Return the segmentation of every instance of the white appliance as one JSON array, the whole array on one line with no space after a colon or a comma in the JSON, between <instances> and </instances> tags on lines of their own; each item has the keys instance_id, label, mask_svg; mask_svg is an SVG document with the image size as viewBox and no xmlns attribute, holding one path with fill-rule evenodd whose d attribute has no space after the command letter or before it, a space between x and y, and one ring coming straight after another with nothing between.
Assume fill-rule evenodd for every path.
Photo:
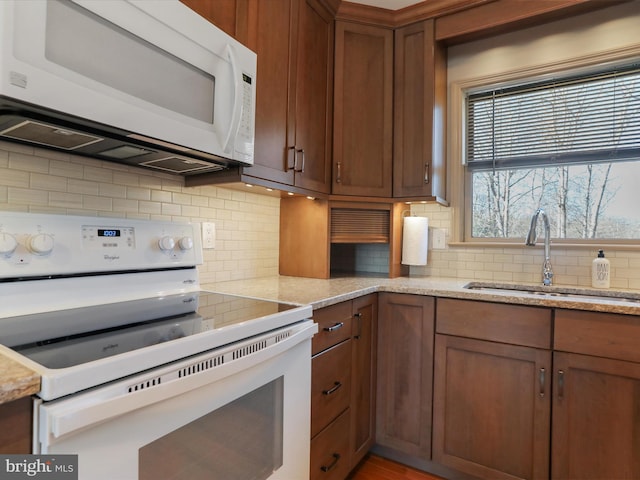
<instances>
[{"instance_id":1,"label":"white appliance","mask_svg":"<svg viewBox=\"0 0 640 480\"><path fill-rule=\"evenodd\" d=\"M230 165L252 165L253 161L256 82L256 54L177 0L2 0L0 4L0 139L23 142L103 159L187 175L218 170Z\"/></svg>"},{"instance_id":2,"label":"white appliance","mask_svg":"<svg viewBox=\"0 0 640 480\"><path fill-rule=\"evenodd\" d=\"M80 480L208 479L212 478L288 480L309 478L311 339L318 327L310 318L312 308L199 290L196 266L202 259L199 224L105 218L0 212L0 352L41 374L41 390L34 399L34 454L77 454Z\"/></svg>"}]
</instances>

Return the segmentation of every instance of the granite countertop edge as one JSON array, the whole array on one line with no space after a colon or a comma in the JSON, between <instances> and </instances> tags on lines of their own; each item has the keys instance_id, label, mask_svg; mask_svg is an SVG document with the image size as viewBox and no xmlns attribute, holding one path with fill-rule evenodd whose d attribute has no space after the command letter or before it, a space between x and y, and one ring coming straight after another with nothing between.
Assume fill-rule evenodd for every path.
<instances>
[{"instance_id":1,"label":"granite countertop edge","mask_svg":"<svg viewBox=\"0 0 640 480\"><path fill-rule=\"evenodd\" d=\"M638 296L638 301L624 301L614 296L610 299L600 298L577 298L576 295L566 297L547 295L542 292L531 294L515 291L471 290L463 287L473 280L429 277L401 277L392 279L365 277L347 277L328 280L281 276L274 276L245 280L223 282L202 285L202 289L223 293L248 296L257 298L301 305L311 305L314 310L372 293L382 292L411 294L494 302L553 308L561 308L620 314L640 315L640 295L638 291L610 290L604 293L608 295L631 296ZM576 294L596 295L602 291L586 287L566 286ZM538 289L539 285L520 284L527 287Z\"/></svg>"},{"instance_id":2,"label":"granite countertop edge","mask_svg":"<svg viewBox=\"0 0 640 480\"><path fill-rule=\"evenodd\" d=\"M629 302L612 299L585 299L526 294L519 292L502 292L482 290L470 290L463 287L472 280L429 277L403 277L392 279L376 277L347 277L331 279L316 279L281 276L272 276L253 279L201 284L201 288L208 291L245 296L300 305L311 305L314 310L373 293L385 292L411 294L484 301L552 308L564 308L617 314L640 315L640 302ZM0 353L0 404L35 394L40 390L40 378L38 374ZM598 292L586 287L574 287L574 291L589 294Z\"/></svg>"}]
</instances>

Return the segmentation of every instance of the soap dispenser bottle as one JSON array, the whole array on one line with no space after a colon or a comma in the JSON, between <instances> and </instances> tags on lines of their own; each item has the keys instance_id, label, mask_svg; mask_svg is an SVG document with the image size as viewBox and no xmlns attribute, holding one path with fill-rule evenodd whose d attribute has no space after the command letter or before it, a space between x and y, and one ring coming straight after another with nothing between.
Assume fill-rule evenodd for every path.
<instances>
[{"instance_id":1,"label":"soap dispenser bottle","mask_svg":"<svg viewBox=\"0 0 640 480\"><path fill-rule=\"evenodd\" d=\"M597 257L593 260L592 265L592 287L597 288L610 288L610 264L609 260L605 258L604 252L603 250L599 250Z\"/></svg>"}]
</instances>

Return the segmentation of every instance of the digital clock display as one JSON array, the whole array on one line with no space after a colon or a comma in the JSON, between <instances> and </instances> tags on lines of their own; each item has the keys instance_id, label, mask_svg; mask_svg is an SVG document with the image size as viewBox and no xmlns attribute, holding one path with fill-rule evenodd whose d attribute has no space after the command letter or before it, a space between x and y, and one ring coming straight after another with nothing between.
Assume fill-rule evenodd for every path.
<instances>
[{"instance_id":1,"label":"digital clock display","mask_svg":"<svg viewBox=\"0 0 640 480\"><path fill-rule=\"evenodd\" d=\"M122 232L118 229L99 229L97 230L99 238L100 237L120 237Z\"/></svg>"}]
</instances>

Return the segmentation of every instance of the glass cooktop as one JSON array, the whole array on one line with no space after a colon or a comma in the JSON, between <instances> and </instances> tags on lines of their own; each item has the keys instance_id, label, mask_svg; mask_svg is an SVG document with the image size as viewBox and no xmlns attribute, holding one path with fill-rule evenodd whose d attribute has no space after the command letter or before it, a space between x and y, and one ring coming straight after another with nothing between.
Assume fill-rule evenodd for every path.
<instances>
[{"instance_id":1,"label":"glass cooktop","mask_svg":"<svg viewBox=\"0 0 640 480\"><path fill-rule=\"evenodd\" d=\"M192 292L187 293L29 315L2 320L0 342L36 362L48 368L64 368L154 345L214 330L221 330L297 308L295 305L209 292Z\"/></svg>"}]
</instances>

